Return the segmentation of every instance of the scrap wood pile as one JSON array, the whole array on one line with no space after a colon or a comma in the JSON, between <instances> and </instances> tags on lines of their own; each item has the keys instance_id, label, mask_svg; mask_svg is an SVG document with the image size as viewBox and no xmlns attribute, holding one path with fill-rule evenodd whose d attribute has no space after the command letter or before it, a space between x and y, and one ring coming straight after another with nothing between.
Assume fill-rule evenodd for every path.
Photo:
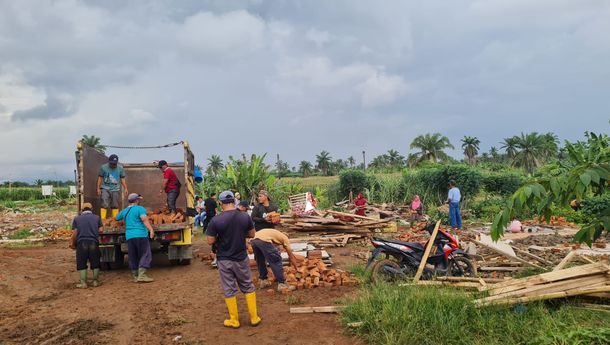
<instances>
[{"instance_id":1,"label":"scrap wood pile","mask_svg":"<svg viewBox=\"0 0 610 345\"><path fill-rule=\"evenodd\" d=\"M297 290L310 289L320 287L347 286L355 285L359 283L358 279L348 272L338 269L328 267L320 258L308 259L301 256L296 256L299 263L298 268L291 267L284 267L284 273L287 284L294 286ZM268 279L273 282L275 278L272 271L268 268Z\"/></svg>"},{"instance_id":2,"label":"scrap wood pile","mask_svg":"<svg viewBox=\"0 0 610 345\"><path fill-rule=\"evenodd\" d=\"M369 204L365 206L365 212L370 215L374 214L378 214L381 219L395 218L399 218L405 215L409 215L411 214L409 205L399 205L383 203L384 204ZM347 211L351 211L356 209L355 205L351 203L347 203L343 208Z\"/></svg>"},{"instance_id":3,"label":"scrap wood pile","mask_svg":"<svg viewBox=\"0 0 610 345\"><path fill-rule=\"evenodd\" d=\"M167 208L161 208L154 210L147 210L147 215L151 224L151 225L174 224L184 223L186 220L186 215L183 209L177 208L176 213L172 214ZM103 220L104 227L112 229L123 228L125 225L124 221L118 221L111 217Z\"/></svg>"},{"instance_id":4,"label":"scrap wood pile","mask_svg":"<svg viewBox=\"0 0 610 345\"><path fill-rule=\"evenodd\" d=\"M328 210L322 216L307 216L283 215L281 219L282 225L288 229L305 232L311 231L357 233L368 233L380 228L388 226L390 219L383 220L347 213Z\"/></svg>"},{"instance_id":5,"label":"scrap wood pile","mask_svg":"<svg viewBox=\"0 0 610 345\"><path fill-rule=\"evenodd\" d=\"M610 265L603 263L594 263L586 265L571 267L520 279L515 279L487 286L483 290L488 292L490 296L475 300L476 306L484 306L494 304L517 304L540 300L544 300L578 296L586 296L610 299Z\"/></svg>"}]
</instances>

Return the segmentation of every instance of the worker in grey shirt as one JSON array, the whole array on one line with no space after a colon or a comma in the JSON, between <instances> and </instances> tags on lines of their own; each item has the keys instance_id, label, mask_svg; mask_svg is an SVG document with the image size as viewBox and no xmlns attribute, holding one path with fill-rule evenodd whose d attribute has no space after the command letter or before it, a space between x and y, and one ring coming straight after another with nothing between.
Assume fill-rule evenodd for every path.
<instances>
[{"instance_id":1,"label":"worker in grey shirt","mask_svg":"<svg viewBox=\"0 0 610 345\"><path fill-rule=\"evenodd\" d=\"M462 221L460 213L460 209L459 204L461 200L461 194L459 189L456 185L456 180L449 180L449 189L447 202L449 206L449 211L450 225L454 230L462 228Z\"/></svg>"}]
</instances>

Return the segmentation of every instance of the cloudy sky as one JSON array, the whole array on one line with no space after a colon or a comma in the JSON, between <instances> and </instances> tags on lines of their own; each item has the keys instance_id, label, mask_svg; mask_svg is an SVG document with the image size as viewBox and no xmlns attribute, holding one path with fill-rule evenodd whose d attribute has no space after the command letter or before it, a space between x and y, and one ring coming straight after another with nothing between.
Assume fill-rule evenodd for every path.
<instances>
[{"instance_id":1,"label":"cloudy sky","mask_svg":"<svg viewBox=\"0 0 610 345\"><path fill-rule=\"evenodd\" d=\"M530 131L555 132L563 139L577 140L587 130L608 132L610 113L610 0L525 0L327 1L264 1L260 0L160 1L46 1L0 1L0 159L3 163L0 179L71 178L73 169L75 142L84 134L94 134L110 145L156 145L189 139L200 164L213 153L223 156L256 153L278 154L293 165L304 159L313 161L316 153L327 149L333 158L360 157L363 149L369 158L393 148L407 156L409 143L419 134L436 131L448 136L456 147L463 135L478 136L485 151L507 136ZM155 158L182 159L178 149L153 152L115 150L124 161L149 161Z\"/></svg>"}]
</instances>

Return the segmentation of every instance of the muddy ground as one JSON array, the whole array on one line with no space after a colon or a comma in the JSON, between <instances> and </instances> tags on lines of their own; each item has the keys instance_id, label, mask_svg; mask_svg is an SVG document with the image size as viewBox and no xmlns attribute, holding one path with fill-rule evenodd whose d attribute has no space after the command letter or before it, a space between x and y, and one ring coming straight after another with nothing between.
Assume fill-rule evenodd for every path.
<instances>
[{"instance_id":1,"label":"muddy ground","mask_svg":"<svg viewBox=\"0 0 610 345\"><path fill-rule=\"evenodd\" d=\"M333 314L290 314L286 296L276 293L272 295L263 290L257 293L259 313L264 321L257 327L249 327L245 302L240 294L238 301L242 327L236 330L225 328L221 325L227 314L217 272L208 263L196 260L189 266L170 266L163 254L155 255L150 275L157 281L149 284L139 284L131 282L128 268L101 272L102 287L81 290L74 287L77 281L74 254L65 241L58 241L41 247L23 248L0 248L0 344L258 344L358 344L355 339L344 333L338 322L338 316ZM304 304L292 306L320 306L333 305L346 296L355 293L355 287L332 287L293 292L294 299L300 299ZM339 266L344 266L355 259L337 251L335 259ZM194 242L194 248L204 254L209 250L200 238Z\"/></svg>"}]
</instances>

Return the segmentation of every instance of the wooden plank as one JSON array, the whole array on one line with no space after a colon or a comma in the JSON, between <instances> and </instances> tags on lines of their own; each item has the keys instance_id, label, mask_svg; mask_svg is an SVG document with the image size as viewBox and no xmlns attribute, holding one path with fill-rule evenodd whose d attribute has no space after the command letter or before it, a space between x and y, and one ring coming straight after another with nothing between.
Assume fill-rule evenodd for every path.
<instances>
[{"instance_id":1,"label":"wooden plank","mask_svg":"<svg viewBox=\"0 0 610 345\"><path fill-rule=\"evenodd\" d=\"M321 307L294 307L290 308L290 313L293 314L316 313L337 313L341 311L345 307L341 306L325 306Z\"/></svg>"},{"instance_id":2,"label":"wooden plank","mask_svg":"<svg viewBox=\"0 0 610 345\"><path fill-rule=\"evenodd\" d=\"M494 301L494 304L507 304L511 305L514 304L525 303L533 301L545 300L570 297L574 296L585 295L610 292L610 286L605 285L600 287L594 287L571 290L533 296L524 297L518 298ZM488 304L480 304L479 306L483 306Z\"/></svg>"},{"instance_id":3,"label":"wooden plank","mask_svg":"<svg viewBox=\"0 0 610 345\"><path fill-rule=\"evenodd\" d=\"M553 271L557 271L563 269L564 266L571 261L576 254L576 252L574 251L570 251L562 260L553 270Z\"/></svg>"},{"instance_id":4,"label":"wooden plank","mask_svg":"<svg viewBox=\"0 0 610 345\"><path fill-rule=\"evenodd\" d=\"M466 277L437 277L434 279L441 281L448 281L469 282L479 282L483 281L483 282L492 284L495 283L503 282L509 279L493 278L486 278Z\"/></svg>"},{"instance_id":5,"label":"wooden plank","mask_svg":"<svg viewBox=\"0 0 610 345\"><path fill-rule=\"evenodd\" d=\"M553 263L545 259L533 254L526 251L520 249L514 246L512 246L513 250L514 250L519 253L527 256L537 260L542 263L549 266L553 265Z\"/></svg>"},{"instance_id":6,"label":"wooden plank","mask_svg":"<svg viewBox=\"0 0 610 345\"><path fill-rule=\"evenodd\" d=\"M529 262L528 261L515 256L514 257L498 249L481 242L477 240L473 239L473 241L477 244L485 247L512 260L515 260L527 265L537 268L542 269L544 268L540 266Z\"/></svg>"},{"instance_id":7,"label":"wooden plank","mask_svg":"<svg viewBox=\"0 0 610 345\"><path fill-rule=\"evenodd\" d=\"M356 219L362 219L374 221L379 221L379 219L377 219L369 217L357 215L356 214L340 212L336 211L328 210L327 213L341 216L352 217Z\"/></svg>"},{"instance_id":8,"label":"wooden plank","mask_svg":"<svg viewBox=\"0 0 610 345\"><path fill-rule=\"evenodd\" d=\"M494 271L503 272L514 272L526 269L523 267L480 267L479 266L478 271L490 272Z\"/></svg>"},{"instance_id":9,"label":"wooden plank","mask_svg":"<svg viewBox=\"0 0 610 345\"><path fill-rule=\"evenodd\" d=\"M441 221L437 221L437 222L429 240L425 250L419 267L413 281L416 283L420 280L422 274L433 246L440 227Z\"/></svg>"},{"instance_id":10,"label":"wooden plank","mask_svg":"<svg viewBox=\"0 0 610 345\"><path fill-rule=\"evenodd\" d=\"M485 302L508 298L523 297L541 294L541 293L550 293L575 289L585 287L590 287L605 283L608 279L603 275L597 275L595 276L589 276L581 278L573 279L546 284L537 285L518 290L496 295L491 296L481 299L481 300Z\"/></svg>"},{"instance_id":11,"label":"wooden plank","mask_svg":"<svg viewBox=\"0 0 610 345\"><path fill-rule=\"evenodd\" d=\"M580 258L588 262L589 263L594 263L596 262L592 260L588 257L584 255L579 255Z\"/></svg>"},{"instance_id":12,"label":"wooden plank","mask_svg":"<svg viewBox=\"0 0 610 345\"><path fill-rule=\"evenodd\" d=\"M541 274L520 279L516 279L509 281L495 284L492 288L488 290L491 294L498 294L521 289L525 287L530 286L547 283L564 280L587 276L594 275L608 271L608 267L600 263L592 264L575 267L558 271L554 271Z\"/></svg>"}]
</instances>

